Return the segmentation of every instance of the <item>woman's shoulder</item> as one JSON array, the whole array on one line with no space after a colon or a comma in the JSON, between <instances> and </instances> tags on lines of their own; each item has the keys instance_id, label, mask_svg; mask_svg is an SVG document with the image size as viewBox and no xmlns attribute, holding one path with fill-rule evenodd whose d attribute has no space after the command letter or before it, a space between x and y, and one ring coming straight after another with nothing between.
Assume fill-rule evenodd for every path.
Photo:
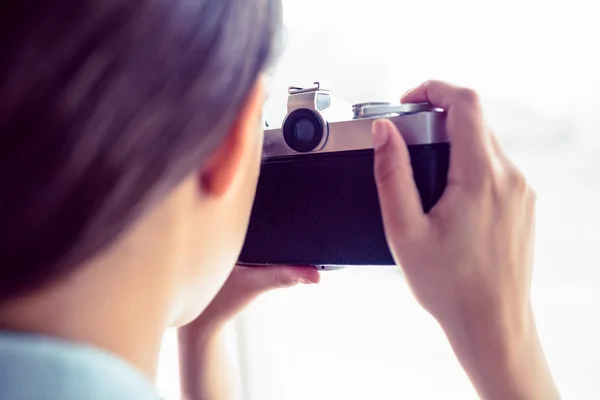
<instances>
[{"instance_id":1,"label":"woman's shoulder","mask_svg":"<svg viewBox=\"0 0 600 400\"><path fill-rule=\"evenodd\" d=\"M132 400L160 400L151 381L133 366L116 356L97 348L82 344L65 341L46 336L26 333L0 331L0 397L4 400L24 400L46 398L52 398L68 400L78 400L84 398L90 400L113 400L117 399Z\"/></svg>"}]
</instances>

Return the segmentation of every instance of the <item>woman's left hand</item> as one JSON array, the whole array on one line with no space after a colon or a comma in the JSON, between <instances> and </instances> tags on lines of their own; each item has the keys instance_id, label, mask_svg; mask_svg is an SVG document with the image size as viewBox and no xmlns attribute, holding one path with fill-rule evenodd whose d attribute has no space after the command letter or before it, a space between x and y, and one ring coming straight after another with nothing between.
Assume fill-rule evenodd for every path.
<instances>
[{"instance_id":1,"label":"woman's left hand","mask_svg":"<svg viewBox=\"0 0 600 400\"><path fill-rule=\"evenodd\" d=\"M180 329L187 330L194 330L197 335L199 330L213 331L219 329L243 310L250 303L261 294L275 289L295 286L299 284L311 284L320 282L320 274L314 267L281 266L249 267L237 265L221 289L209 305L198 318Z\"/></svg>"},{"instance_id":2,"label":"woman's left hand","mask_svg":"<svg viewBox=\"0 0 600 400\"><path fill-rule=\"evenodd\" d=\"M313 267L276 266L270 267L252 267L236 266L224 285L209 305L196 320L178 329L182 399L237 399L241 397L237 379L233 375L233 371L228 362L221 328L239 313L259 295L277 288L291 287L300 284L319 283L320 273Z\"/></svg>"}]
</instances>

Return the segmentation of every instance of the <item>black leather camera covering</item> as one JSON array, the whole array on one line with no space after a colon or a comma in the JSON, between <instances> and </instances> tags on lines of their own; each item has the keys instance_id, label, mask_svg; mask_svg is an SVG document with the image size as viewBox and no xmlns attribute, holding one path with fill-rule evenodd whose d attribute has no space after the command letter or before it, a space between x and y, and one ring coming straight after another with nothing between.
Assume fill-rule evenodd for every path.
<instances>
[{"instance_id":1,"label":"black leather camera covering","mask_svg":"<svg viewBox=\"0 0 600 400\"><path fill-rule=\"evenodd\" d=\"M245 264L313 265L317 266L334 265L350 266L367 265L393 265L394 261L388 247L384 233L373 170L373 149L333 153L318 153L263 161L249 227L239 261ZM416 184L420 193L424 211L428 212L440 198L446 186L450 152L449 143L409 146L409 150Z\"/></svg>"}]
</instances>

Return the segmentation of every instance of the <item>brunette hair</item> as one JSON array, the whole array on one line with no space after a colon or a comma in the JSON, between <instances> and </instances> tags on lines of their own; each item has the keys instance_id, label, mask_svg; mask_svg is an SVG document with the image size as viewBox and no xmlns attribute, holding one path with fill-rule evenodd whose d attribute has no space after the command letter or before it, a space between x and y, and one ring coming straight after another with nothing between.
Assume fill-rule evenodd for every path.
<instances>
[{"instance_id":1,"label":"brunette hair","mask_svg":"<svg viewBox=\"0 0 600 400\"><path fill-rule=\"evenodd\" d=\"M281 0L26 0L5 0L0 6L0 301L35 289L66 274L110 244L153 202L172 189L186 176L199 167L225 136L260 74L268 64L280 30Z\"/></svg>"}]
</instances>

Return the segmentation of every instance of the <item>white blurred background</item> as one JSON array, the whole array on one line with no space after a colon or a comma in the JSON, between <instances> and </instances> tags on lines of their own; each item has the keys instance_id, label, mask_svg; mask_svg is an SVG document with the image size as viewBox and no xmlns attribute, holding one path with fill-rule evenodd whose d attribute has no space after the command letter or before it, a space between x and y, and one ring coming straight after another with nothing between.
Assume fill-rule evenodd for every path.
<instances>
[{"instance_id":1,"label":"white blurred background","mask_svg":"<svg viewBox=\"0 0 600 400\"><path fill-rule=\"evenodd\" d=\"M565 400L600 398L600 251L600 61L599 53L600 25L595 3L585 0L419 1L397 0L284 0L287 48L274 77L265 116L273 125L286 115L287 86L320 80L328 82L334 93L350 102L397 100L405 90L431 77L475 87L482 95L490 123L538 193L538 227L533 296L540 334L555 378ZM263 296L231 328L231 348L238 358L247 400L354 399L473 399L477 398L438 326L414 301L399 271L394 268L373 267L325 273L319 286L294 288ZM166 336L159 374L159 386L170 399L178 399L178 377L174 335Z\"/></svg>"}]
</instances>

